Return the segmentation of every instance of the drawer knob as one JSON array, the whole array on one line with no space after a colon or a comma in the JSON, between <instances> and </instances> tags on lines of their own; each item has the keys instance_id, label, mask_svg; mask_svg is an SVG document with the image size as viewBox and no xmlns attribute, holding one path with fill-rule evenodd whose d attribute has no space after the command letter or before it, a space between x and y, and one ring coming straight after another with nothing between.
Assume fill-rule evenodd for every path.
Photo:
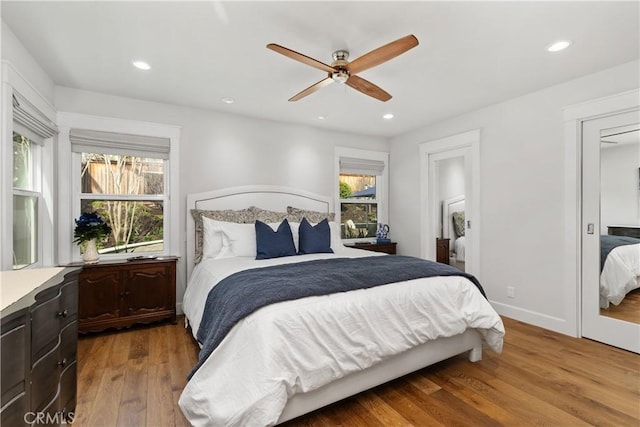
<instances>
[{"instance_id":1,"label":"drawer knob","mask_svg":"<svg viewBox=\"0 0 640 427\"><path fill-rule=\"evenodd\" d=\"M57 313L57 317L60 318L66 318L68 315L68 311L66 308L64 311L60 312Z\"/></svg>"},{"instance_id":2,"label":"drawer knob","mask_svg":"<svg viewBox=\"0 0 640 427\"><path fill-rule=\"evenodd\" d=\"M57 365L63 368L66 366L67 362L66 358L63 358L63 360L58 362Z\"/></svg>"}]
</instances>

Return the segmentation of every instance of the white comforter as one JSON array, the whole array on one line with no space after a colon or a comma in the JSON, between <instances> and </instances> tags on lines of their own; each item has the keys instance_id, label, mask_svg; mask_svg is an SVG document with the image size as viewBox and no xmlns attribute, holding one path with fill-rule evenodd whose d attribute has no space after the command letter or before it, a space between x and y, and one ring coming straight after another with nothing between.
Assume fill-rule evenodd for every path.
<instances>
[{"instance_id":1,"label":"white comforter","mask_svg":"<svg viewBox=\"0 0 640 427\"><path fill-rule=\"evenodd\" d=\"M471 282L464 278L452 276L412 280L401 286L392 284L361 290L278 303L262 308L238 323L188 382L178 402L188 420L195 426L246 426L271 425L276 423L289 397L297 393L311 391L353 372L365 369L391 356L433 339L460 334L468 328L477 328L491 349L501 352L504 329L499 316ZM373 256L373 252L345 249L335 254L317 254L258 261L242 258L203 261L194 271L184 299L184 310L195 334L201 319L207 294L217 281L241 269L337 256Z\"/></svg>"},{"instance_id":2,"label":"white comforter","mask_svg":"<svg viewBox=\"0 0 640 427\"><path fill-rule=\"evenodd\" d=\"M616 305L620 304L628 292L640 287L640 244L626 245L615 247L608 255L605 261L600 277L600 308L608 308L610 303Z\"/></svg>"},{"instance_id":3,"label":"white comforter","mask_svg":"<svg viewBox=\"0 0 640 427\"><path fill-rule=\"evenodd\" d=\"M456 261L461 262L465 262L465 245L466 241L465 236L461 236L455 240L454 245L456 257Z\"/></svg>"}]
</instances>

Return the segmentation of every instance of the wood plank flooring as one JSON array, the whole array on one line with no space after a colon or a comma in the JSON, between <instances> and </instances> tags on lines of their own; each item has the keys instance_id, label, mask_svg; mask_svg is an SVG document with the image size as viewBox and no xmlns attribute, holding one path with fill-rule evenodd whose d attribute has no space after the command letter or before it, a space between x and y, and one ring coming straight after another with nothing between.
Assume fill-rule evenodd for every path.
<instances>
[{"instance_id":1,"label":"wood plank flooring","mask_svg":"<svg viewBox=\"0 0 640 427\"><path fill-rule=\"evenodd\" d=\"M610 304L607 309L600 309L600 313L602 316L606 316L635 323L640 323L640 287L628 293L622 302L617 306Z\"/></svg>"},{"instance_id":2,"label":"wood plank flooring","mask_svg":"<svg viewBox=\"0 0 640 427\"><path fill-rule=\"evenodd\" d=\"M586 339L576 339L505 318L506 335L503 354L497 355L487 350L481 363L470 363L463 354L286 423L286 427L311 426L530 426L537 425L560 426L640 426L640 356ZM78 356L79 365L78 398L74 426L147 426L156 427L188 425L177 404L188 373L197 360L198 348L180 320L177 325L164 324L84 337L79 339Z\"/></svg>"}]
</instances>

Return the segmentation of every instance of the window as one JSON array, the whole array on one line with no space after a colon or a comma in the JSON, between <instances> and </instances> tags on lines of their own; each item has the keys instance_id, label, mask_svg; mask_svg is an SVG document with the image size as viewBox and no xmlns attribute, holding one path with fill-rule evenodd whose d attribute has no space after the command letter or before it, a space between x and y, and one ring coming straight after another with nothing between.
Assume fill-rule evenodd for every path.
<instances>
[{"instance_id":1,"label":"window","mask_svg":"<svg viewBox=\"0 0 640 427\"><path fill-rule=\"evenodd\" d=\"M49 192L52 176L50 172L50 158L52 150L51 138L58 132L56 126L49 118L53 112L46 109L42 110L12 87L10 92L13 100L11 129L12 139L11 154L3 164L11 169L12 179L10 187L7 182L6 192L10 192L11 198L3 196L3 200L11 201L11 212L4 216L6 222L1 227L11 231L11 236L3 237L2 250L2 269L10 267L15 270L31 267L37 267L50 264L53 258L53 252L51 248L52 223L51 214L53 201ZM46 107L35 94L31 93L31 98L41 107ZM8 140L7 145L2 150L8 154ZM45 115L42 111L47 111L49 116Z\"/></svg>"},{"instance_id":2,"label":"window","mask_svg":"<svg viewBox=\"0 0 640 427\"><path fill-rule=\"evenodd\" d=\"M99 253L138 252L155 252L164 250L163 214L164 210L164 161L160 159L138 157L134 156L87 153L82 152L81 157L81 189L80 212L97 212L112 228L111 236L101 243Z\"/></svg>"},{"instance_id":3,"label":"window","mask_svg":"<svg viewBox=\"0 0 640 427\"><path fill-rule=\"evenodd\" d=\"M378 214L376 194L376 175L361 175L341 173L339 178L340 186L340 206L342 230L342 239L358 239L376 236L378 218Z\"/></svg>"},{"instance_id":4,"label":"window","mask_svg":"<svg viewBox=\"0 0 640 427\"><path fill-rule=\"evenodd\" d=\"M41 198L37 164L39 164L40 147L24 135L14 131L13 136L13 258L13 270L20 269L36 263L39 257L38 232L38 205Z\"/></svg>"},{"instance_id":5,"label":"window","mask_svg":"<svg viewBox=\"0 0 640 427\"><path fill-rule=\"evenodd\" d=\"M376 238L378 224L386 222L387 176L387 153L341 148L336 148L336 155L338 166L338 195L337 199L340 207L340 221L342 238L349 241L371 240Z\"/></svg>"},{"instance_id":6,"label":"window","mask_svg":"<svg viewBox=\"0 0 640 427\"><path fill-rule=\"evenodd\" d=\"M75 177L79 190L76 201L75 218L84 212L96 212L112 229L111 235L98 244L99 254L146 253L165 253L165 235L167 208L169 206L168 175L164 172L168 170L169 139L74 129L69 132L74 158Z\"/></svg>"}]
</instances>

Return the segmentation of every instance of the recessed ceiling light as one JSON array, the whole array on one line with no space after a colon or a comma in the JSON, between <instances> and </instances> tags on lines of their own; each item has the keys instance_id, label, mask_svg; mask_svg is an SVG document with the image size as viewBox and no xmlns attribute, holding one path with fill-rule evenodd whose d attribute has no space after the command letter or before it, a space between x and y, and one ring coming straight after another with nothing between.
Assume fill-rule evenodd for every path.
<instances>
[{"instance_id":1,"label":"recessed ceiling light","mask_svg":"<svg viewBox=\"0 0 640 427\"><path fill-rule=\"evenodd\" d=\"M225 97L221 98L221 101L227 104L233 104L235 101L235 99L231 97Z\"/></svg>"},{"instance_id":2,"label":"recessed ceiling light","mask_svg":"<svg viewBox=\"0 0 640 427\"><path fill-rule=\"evenodd\" d=\"M565 49L571 45L573 41L567 40L561 40L555 42L549 46L547 47L547 51L550 52L557 52Z\"/></svg>"},{"instance_id":3,"label":"recessed ceiling light","mask_svg":"<svg viewBox=\"0 0 640 427\"><path fill-rule=\"evenodd\" d=\"M151 67L147 62L138 60L137 61L133 61L133 66L139 69L144 70L150 70L151 68Z\"/></svg>"},{"instance_id":4,"label":"recessed ceiling light","mask_svg":"<svg viewBox=\"0 0 640 427\"><path fill-rule=\"evenodd\" d=\"M383 115L383 118L387 120L389 120L393 118L395 116L391 113L387 113Z\"/></svg>"},{"instance_id":5,"label":"recessed ceiling light","mask_svg":"<svg viewBox=\"0 0 640 427\"><path fill-rule=\"evenodd\" d=\"M317 116L317 119L320 120L326 120L327 118L328 117L324 115L321 115Z\"/></svg>"}]
</instances>

